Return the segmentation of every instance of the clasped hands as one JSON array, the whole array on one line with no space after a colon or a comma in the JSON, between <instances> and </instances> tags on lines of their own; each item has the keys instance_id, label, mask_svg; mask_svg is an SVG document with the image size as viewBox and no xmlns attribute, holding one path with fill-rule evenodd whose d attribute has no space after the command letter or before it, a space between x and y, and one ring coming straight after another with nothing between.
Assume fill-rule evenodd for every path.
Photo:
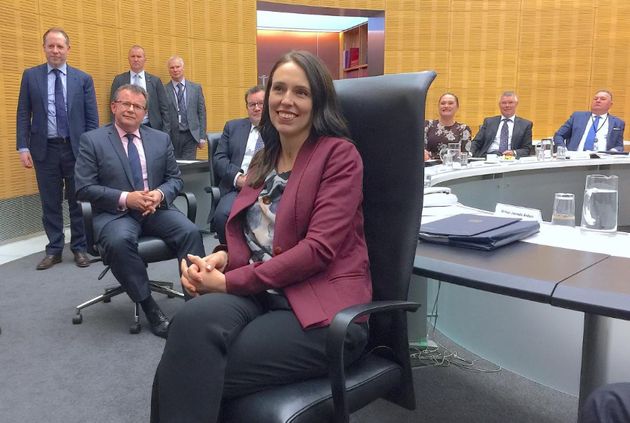
<instances>
[{"instance_id":1,"label":"clasped hands","mask_svg":"<svg viewBox=\"0 0 630 423\"><path fill-rule=\"evenodd\" d=\"M228 260L227 252L223 251L219 251L203 258L193 255L187 255L190 265L183 259L180 264L182 285L191 296L195 297L203 294L215 292L226 292L226 281L224 273Z\"/></svg>"},{"instance_id":2,"label":"clasped hands","mask_svg":"<svg viewBox=\"0 0 630 423\"><path fill-rule=\"evenodd\" d=\"M133 191L128 193L126 200L126 204L128 208L141 211L143 216L155 213L162 200L162 193L157 190L149 191L145 190L143 191Z\"/></svg>"}]
</instances>

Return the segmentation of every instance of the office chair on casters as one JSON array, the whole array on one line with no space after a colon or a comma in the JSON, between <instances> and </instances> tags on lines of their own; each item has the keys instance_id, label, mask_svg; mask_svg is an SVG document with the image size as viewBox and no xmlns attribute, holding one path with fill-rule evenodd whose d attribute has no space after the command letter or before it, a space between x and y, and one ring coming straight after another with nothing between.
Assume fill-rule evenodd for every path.
<instances>
[{"instance_id":1,"label":"office chair on casters","mask_svg":"<svg viewBox=\"0 0 630 423\"><path fill-rule=\"evenodd\" d=\"M138 240L138 251L145 264L173 259L177 257L162 239L152 236L141 236ZM110 264L105 262L101 253L100 246L95 242L93 228L91 203L87 202L80 202L82 209L88 253L95 257L91 262L103 261L105 268L98 276L98 280L102 279L110 269ZM105 288L104 293L76 306L76 314L72 319L73 324L81 324L83 320L82 310L87 307L100 302L109 303L113 297L126 292L120 284L112 287ZM168 282L149 280L151 291L163 294L170 298L177 297L184 298L183 293L173 289L173 282ZM189 220L195 223L197 205L195 196L187 192L183 192L178 195L185 199L187 207L186 215ZM141 332L141 325L139 319L139 303L135 303L134 310L134 320L129 329L130 333L135 334Z\"/></svg>"},{"instance_id":2,"label":"office chair on casters","mask_svg":"<svg viewBox=\"0 0 630 423\"><path fill-rule=\"evenodd\" d=\"M214 212L219 201L220 197L219 183L220 179L216 173L213 161L214 154L217 148L220 139L222 135L222 132L207 132L208 149L209 185L204 188L205 192L209 194L211 206L207 221L210 225L210 231L215 232L213 220Z\"/></svg>"},{"instance_id":3,"label":"office chair on casters","mask_svg":"<svg viewBox=\"0 0 630 423\"><path fill-rule=\"evenodd\" d=\"M327 353L331 362L328 376L276 387L228 401L222 409L222 422L299 423L349 422L349 414L381 397L409 409L415 409L415 398L408 347L406 311L415 311L419 304L406 301L414 261L423 200L424 111L427 91L436 74L430 72L390 75L334 81L343 111L364 164L364 218L373 285L373 302L350 307L337 313L330 326L327 343ZM343 345L347 327L357 318L369 314L370 332L369 344L363 357L346 369L343 365Z\"/></svg>"}]
</instances>

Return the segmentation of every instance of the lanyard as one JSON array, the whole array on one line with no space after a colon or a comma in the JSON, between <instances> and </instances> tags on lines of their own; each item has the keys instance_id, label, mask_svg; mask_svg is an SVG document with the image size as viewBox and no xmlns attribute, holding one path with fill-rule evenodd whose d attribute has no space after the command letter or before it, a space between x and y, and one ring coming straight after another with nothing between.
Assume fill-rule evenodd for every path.
<instances>
[{"instance_id":1,"label":"lanyard","mask_svg":"<svg viewBox=\"0 0 630 423\"><path fill-rule=\"evenodd\" d=\"M606 123L609 115L607 113L606 117L598 128L595 124L595 119L597 118L593 116L592 119L592 124L595 135Z\"/></svg>"}]
</instances>

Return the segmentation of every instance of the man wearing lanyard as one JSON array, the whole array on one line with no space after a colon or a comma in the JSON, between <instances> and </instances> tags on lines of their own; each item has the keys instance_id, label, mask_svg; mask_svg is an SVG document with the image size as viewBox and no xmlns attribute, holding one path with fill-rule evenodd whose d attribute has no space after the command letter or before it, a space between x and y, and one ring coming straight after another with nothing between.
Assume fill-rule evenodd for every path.
<instances>
[{"instance_id":1,"label":"man wearing lanyard","mask_svg":"<svg viewBox=\"0 0 630 423\"><path fill-rule=\"evenodd\" d=\"M94 85L91 76L66 64L67 55L70 50L70 39L62 28L51 28L43 35L43 47L48 63L25 70L22 77L17 109L16 144L22 164L27 170L34 167L42 206L42 221L48 240L45 256L37 266L37 270L45 270L61 262L64 245L63 211L62 206L64 188L70 216L71 247L77 267L87 267L90 263L86 250L86 243L81 210L75 199L74 176L75 159L78 153L80 134L98 127L98 113Z\"/></svg>"},{"instance_id":2,"label":"man wearing lanyard","mask_svg":"<svg viewBox=\"0 0 630 423\"><path fill-rule=\"evenodd\" d=\"M202 148L206 142L206 111L204 95L200 85L184 78L184 60L178 56L172 56L167 63L168 70L172 80L164 86L168 100L171 135L176 159L194 160L196 156L196 150Z\"/></svg>"},{"instance_id":3,"label":"man wearing lanyard","mask_svg":"<svg viewBox=\"0 0 630 423\"><path fill-rule=\"evenodd\" d=\"M569 118L558 130L554 136L554 145L566 145L567 149L573 151L624 151L623 143L625 124L623 120L608 113L613 104L613 97L611 91L601 90L595 93L591 105L591 111L574 112Z\"/></svg>"}]
</instances>

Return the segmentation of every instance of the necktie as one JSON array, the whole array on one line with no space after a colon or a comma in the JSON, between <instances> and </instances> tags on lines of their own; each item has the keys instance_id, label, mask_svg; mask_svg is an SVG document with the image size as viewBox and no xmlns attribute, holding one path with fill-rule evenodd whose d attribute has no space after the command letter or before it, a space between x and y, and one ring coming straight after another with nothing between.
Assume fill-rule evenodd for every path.
<instances>
[{"instance_id":1,"label":"necktie","mask_svg":"<svg viewBox=\"0 0 630 423\"><path fill-rule=\"evenodd\" d=\"M56 76L55 83L55 103L56 119L57 133L59 137L65 138L69 138L69 132L67 112L63 92L63 88L61 75L61 71L58 69L52 69Z\"/></svg>"},{"instance_id":2,"label":"necktie","mask_svg":"<svg viewBox=\"0 0 630 423\"><path fill-rule=\"evenodd\" d=\"M502 153L508 149L508 144L509 132L508 123L509 119L505 118L503 119L502 120L502 127L500 133L499 153Z\"/></svg>"},{"instance_id":3,"label":"necktie","mask_svg":"<svg viewBox=\"0 0 630 423\"><path fill-rule=\"evenodd\" d=\"M184 130L188 129L187 112L184 94L184 86L180 81L177 85L177 98L179 113L179 122L180 130Z\"/></svg>"},{"instance_id":4,"label":"necktie","mask_svg":"<svg viewBox=\"0 0 630 423\"><path fill-rule=\"evenodd\" d=\"M134 190L144 190L144 184L142 175L142 171L139 154L137 149L133 141L134 139L134 135L129 133L126 136L128 140L128 146L127 150L128 154L128 158L132 174L134 185Z\"/></svg>"},{"instance_id":5,"label":"necktie","mask_svg":"<svg viewBox=\"0 0 630 423\"><path fill-rule=\"evenodd\" d=\"M254 150L254 153L258 152L260 150L264 147L264 142L259 132L258 134L258 138L257 138Z\"/></svg>"},{"instance_id":6,"label":"necktie","mask_svg":"<svg viewBox=\"0 0 630 423\"><path fill-rule=\"evenodd\" d=\"M593 150L595 140L598 127L598 123L600 118L600 116L595 116L593 120L592 125L589 131L585 140L584 147L584 151L591 150Z\"/></svg>"},{"instance_id":7,"label":"necktie","mask_svg":"<svg viewBox=\"0 0 630 423\"><path fill-rule=\"evenodd\" d=\"M132 79L132 85L140 86L140 75L138 74L134 74Z\"/></svg>"}]
</instances>

